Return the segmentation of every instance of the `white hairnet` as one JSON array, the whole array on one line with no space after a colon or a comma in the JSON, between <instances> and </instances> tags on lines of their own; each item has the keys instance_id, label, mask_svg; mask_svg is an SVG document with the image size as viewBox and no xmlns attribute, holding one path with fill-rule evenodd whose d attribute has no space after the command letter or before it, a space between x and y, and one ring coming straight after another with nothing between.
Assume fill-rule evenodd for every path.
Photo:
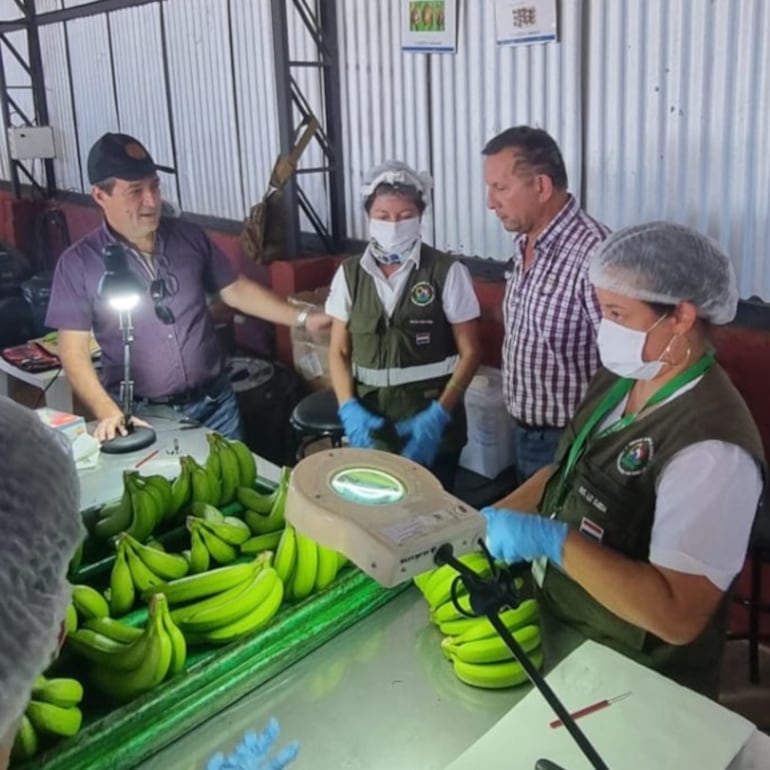
<instances>
[{"instance_id":1,"label":"white hairnet","mask_svg":"<svg viewBox=\"0 0 770 770\"><path fill-rule=\"evenodd\" d=\"M47 668L56 649L60 628L71 596L65 573L75 550L86 534L79 511L79 487L73 459L65 439L43 424L36 413L0 396L0 742L7 737L14 722L24 711L35 678Z\"/></svg>"},{"instance_id":2,"label":"white hairnet","mask_svg":"<svg viewBox=\"0 0 770 770\"><path fill-rule=\"evenodd\" d=\"M727 324L734 318L737 309L738 293L732 262L715 241L689 227L669 222L653 222L620 229L596 247L590 262L589 279L596 287L648 302L673 305L686 300L697 307L699 316L715 324Z\"/></svg>"},{"instance_id":3,"label":"white hairnet","mask_svg":"<svg viewBox=\"0 0 770 770\"><path fill-rule=\"evenodd\" d=\"M365 176L362 188L362 195L365 201L373 193L380 184L408 186L414 187L421 196L423 201L427 206L430 202L430 193L433 187L433 180L428 172L417 172L405 163L391 160L383 163L371 169Z\"/></svg>"}]
</instances>

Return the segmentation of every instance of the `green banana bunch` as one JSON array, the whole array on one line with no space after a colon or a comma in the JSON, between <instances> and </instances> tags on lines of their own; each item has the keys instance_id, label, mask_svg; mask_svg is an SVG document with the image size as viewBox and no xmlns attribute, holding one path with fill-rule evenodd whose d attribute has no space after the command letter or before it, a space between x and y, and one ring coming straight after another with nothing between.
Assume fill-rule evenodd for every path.
<instances>
[{"instance_id":1,"label":"green banana bunch","mask_svg":"<svg viewBox=\"0 0 770 770\"><path fill-rule=\"evenodd\" d=\"M88 585L74 585L72 591L72 603L80 617L85 620L98 617L106 617L110 615L110 608L105 598L100 592Z\"/></svg>"},{"instance_id":2,"label":"green banana bunch","mask_svg":"<svg viewBox=\"0 0 770 770\"><path fill-rule=\"evenodd\" d=\"M44 733L57 736L66 737L74 736L80 729L82 722L82 713L77 706L63 707L43 701L31 700L27 706L25 713L37 733Z\"/></svg>"},{"instance_id":3,"label":"green banana bunch","mask_svg":"<svg viewBox=\"0 0 770 770\"><path fill-rule=\"evenodd\" d=\"M221 486L221 494L219 500L219 505L227 505L235 500L240 481L241 472L238 458L228 441L218 434L209 434L208 438L211 447L210 456L216 453L219 458Z\"/></svg>"},{"instance_id":4,"label":"green banana bunch","mask_svg":"<svg viewBox=\"0 0 770 770\"><path fill-rule=\"evenodd\" d=\"M283 511L286 495L291 474L291 469L283 466L278 485L270 494L260 494L254 488L240 486L237 491L237 499L244 507L264 516L283 517Z\"/></svg>"},{"instance_id":5,"label":"green banana bunch","mask_svg":"<svg viewBox=\"0 0 770 770\"><path fill-rule=\"evenodd\" d=\"M39 676L34 683L32 691L32 699L38 701L49 703L63 708L67 708L78 705L82 701L84 693L81 683L73 678L47 678L43 676Z\"/></svg>"},{"instance_id":6,"label":"green banana bunch","mask_svg":"<svg viewBox=\"0 0 770 770\"><path fill-rule=\"evenodd\" d=\"M337 551L321 546L309 537L296 531L292 526L287 524L283 531L276 549L274 561L275 569L285 586L285 598L293 600L301 600L313 593L327 588L336 578L340 562Z\"/></svg>"},{"instance_id":7,"label":"green banana bunch","mask_svg":"<svg viewBox=\"0 0 770 770\"><path fill-rule=\"evenodd\" d=\"M212 570L199 574L191 574L179 579L165 583L149 592L143 594L143 598L148 599L154 594L164 594L169 604L173 605L182 604L215 595L249 580L252 576L257 565L257 560L253 560L247 563L234 564Z\"/></svg>"},{"instance_id":8,"label":"green banana bunch","mask_svg":"<svg viewBox=\"0 0 770 770\"><path fill-rule=\"evenodd\" d=\"M218 504L221 494L221 482L219 476L214 474L208 469L198 464L193 457L187 455L186 462L190 469L191 477L192 501L195 502L207 503L214 506Z\"/></svg>"},{"instance_id":9,"label":"green banana bunch","mask_svg":"<svg viewBox=\"0 0 770 770\"><path fill-rule=\"evenodd\" d=\"M144 477L140 477L147 487L155 490L157 493L159 509L159 522L164 521L172 517L177 512L173 510L174 502L172 483L166 477L159 474Z\"/></svg>"},{"instance_id":10,"label":"green banana bunch","mask_svg":"<svg viewBox=\"0 0 770 770\"><path fill-rule=\"evenodd\" d=\"M284 530L277 531L251 537L240 545L240 551L242 555L255 555L265 551L276 549Z\"/></svg>"},{"instance_id":11,"label":"green banana bunch","mask_svg":"<svg viewBox=\"0 0 770 770\"><path fill-rule=\"evenodd\" d=\"M442 652L451 659L457 658L468 663L495 663L515 659L513 654L503 639L498 635L463 643L458 643L450 637L446 637L442 642ZM539 625L531 624L512 631L512 635L526 653L531 652L541 645L541 635Z\"/></svg>"},{"instance_id":12,"label":"green banana bunch","mask_svg":"<svg viewBox=\"0 0 770 770\"><path fill-rule=\"evenodd\" d=\"M226 440L236 457L239 469L239 487L253 488L256 482L257 472L255 457L247 445L241 441L237 440Z\"/></svg>"},{"instance_id":13,"label":"green banana bunch","mask_svg":"<svg viewBox=\"0 0 770 770\"><path fill-rule=\"evenodd\" d=\"M133 516L131 524L126 530L130 535L140 542L144 542L148 539L162 519L164 515L162 494L154 484L149 484L139 477L133 477L127 480L133 512Z\"/></svg>"},{"instance_id":14,"label":"green banana bunch","mask_svg":"<svg viewBox=\"0 0 770 770\"><path fill-rule=\"evenodd\" d=\"M253 582L251 590L242 592L240 601L236 599L230 600L242 608L254 602L250 595L259 592L260 602L232 621L201 631L186 633L188 641L195 644L225 644L256 632L267 625L277 613L282 603L284 592L284 586L273 567L267 567L258 573ZM213 624L218 611L209 609L207 615L199 615L196 619L198 624L204 623L204 618L208 619L207 625ZM218 608L224 618L226 604ZM231 602L228 610L234 613Z\"/></svg>"},{"instance_id":15,"label":"green banana bunch","mask_svg":"<svg viewBox=\"0 0 770 770\"><path fill-rule=\"evenodd\" d=\"M94 526L93 533L97 538L105 540L113 537L131 526L133 518L133 511L129 485L129 480L139 476L138 471L123 471L123 492L121 498L103 506L99 514L100 518Z\"/></svg>"},{"instance_id":16,"label":"green banana bunch","mask_svg":"<svg viewBox=\"0 0 770 770\"><path fill-rule=\"evenodd\" d=\"M147 591L164 582L161 578L151 571L139 557L134 550L126 545L125 541L121 541L118 547L124 549L129 571L136 591L141 592Z\"/></svg>"},{"instance_id":17,"label":"green banana bunch","mask_svg":"<svg viewBox=\"0 0 770 770\"><path fill-rule=\"evenodd\" d=\"M132 551L151 572L163 581L172 580L185 576L189 572L189 567L185 559L181 555L165 552L154 545L143 544L126 533L122 538L121 542L128 550Z\"/></svg>"},{"instance_id":18,"label":"green banana bunch","mask_svg":"<svg viewBox=\"0 0 770 770\"><path fill-rule=\"evenodd\" d=\"M180 460L180 473L171 484L171 503L170 507L169 518L174 516L190 503L192 494L191 471L183 456Z\"/></svg>"},{"instance_id":19,"label":"green banana bunch","mask_svg":"<svg viewBox=\"0 0 770 770\"><path fill-rule=\"evenodd\" d=\"M453 666L456 676L465 683L476 687L490 689L498 689L511 687L525 683L528 679L527 675L519 663L513 660L494 663L469 663L454 656ZM527 655L536 668L542 668L543 658L542 648L540 647Z\"/></svg>"},{"instance_id":20,"label":"green banana bunch","mask_svg":"<svg viewBox=\"0 0 770 770\"><path fill-rule=\"evenodd\" d=\"M210 526L217 526L228 534L235 532L235 528L223 521L216 524L188 515L187 522L187 528L191 532L192 552L200 548L200 542L206 549L210 557L220 564L229 564L237 558L238 554L236 547L225 541L212 530Z\"/></svg>"},{"instance_id":21,"label":"green banana bunch","mask_svg":"<svg viewBox=\"0 0 770 770\"><path fill-rule=\"evenodd\" d=\"M251 537L251 531L247 524L240 518L233 516L225 516L219 521L208 519L196 519L200 527L211 532L224 542L232 546L240 546Z\"/></svg>"},{"instance_id":22,"label":"green banana bunch","mask_svg":"<svg viewBox=\"0 0 770 770\"><path fill-rule=\"evenodd\" d=\"M528 599L521 602L517 608L505 610L499 616L504 625L511 631L536 623L539 615L537 602L533 599ZM453 644L461 645L471 642L497 636L497 632L487 617L479 617L474 620L463 633L452 636Z\"/></svg>"},{"instance_id":23,"label":"green banana bunch","mask_svg":"<svg viewBox=\"0 0 770 770\"><path fill-rule=\"evenodd\" d=\"M108 637L102 637L98 642L94 639L82 640L81 653L88 643L93 645L90 659L95 663L90 672L90 678L95 687L104 694L116 700L125 702L159 685L169 676L183 667L186 656L186 646L182 635L169 630L174 624L170 617L166 598L162 595L154 595L150 600L148 620L142 635L128 645L110 640L114 646L111 651L100 652Z\"/></svg>"},{"instance_id":24,"label":"green banana bunch","mask_svg":"<svg viewBox=\"0 0 770 770\"><path fill-rule=\"evenodd\" d=\"M466 614L461 613L455 605L451 598L442 604L430 610L430 618L433 623L437 625L451 621L467 618L469 614L473 613L470 603L468 592L463 586L457 593L457 602Z\"/></svg>"},{"instance_id":25,"label":"green banana bunch","mask_svg":"<svg viewBox=\"0 0 770 770\"><path fill-rule=\"evenodd\" d=\"M21 718L17 732L15 736L11 754L13 760L23 761L32 758L39 750L39 738L36 730L26 713Z\"/></svg>"},{"instance_id":26,"label":"green banana bunch","mask_svg":"<svg viewBox=\"0 0 770 770\"><path fill-rule=\"evenodd\" d=\"M115 561L110 576L110 613L114 618L123 615L130 611L134 607L136 592L132 574L128 565L125 548L118 548Z\"/></svg>"}]
</instances>

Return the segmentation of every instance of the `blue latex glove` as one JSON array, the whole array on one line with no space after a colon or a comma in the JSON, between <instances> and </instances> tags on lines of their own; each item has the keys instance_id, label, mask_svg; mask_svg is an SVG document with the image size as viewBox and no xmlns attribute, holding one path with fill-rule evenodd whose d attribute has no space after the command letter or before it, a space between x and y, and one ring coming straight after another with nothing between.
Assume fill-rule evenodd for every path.
<instances>
[{"instance_id":1,"label":"blue latex glove","mask_svg":"<svg viewBox=\"0 0 770 770\"><path fill-rule=\"evenodd\" d=\"M385 418L370 413L356 398L351 398L339 406L338 414L345 430L350 446L358 448L373 448L375 444L370 432L383 427Z\"/></svg>"},{"instance_id":2,"label":"blue latex glove","mask_svg":"<svg viewBox=\"0 0 770 770\"><path fill-rule=\"evenodd\" d=\"M224 756L221 752L213 756L206 765L206 770L281 770L296 758L300 747L296 740L284 746L274 757L267 756L277 741L280 728L276 719L271 718L262 732L248 731L230 755Z\"/></svg>"},{"instance_id":3,"label":"blue latex glove","mask_svg":"<svg viewBox=\"0 0 770 770\"><path fill-rule=\"evenodd\" d=\"M444 409L438 401L433 401L429 406L412 417L398 422L395 427L399 436L407 440L401 454L405 457L425 466L430 465L436 457L443 432L451 418L449 413Z\"/></svg>"},{"instance_id":4,"label":"blue latex glove","mask_svg":"<svg viewBox=\"0 0 770 770\"><path fill-rule=\"evenodd\" d=\"M487 521L486 544L493 557L508 563L531 561L544 556L561 568L564 544L569 530L567 523L532 514L490 507L486 507L481 510Z\"/></svg>"}]
</instances>

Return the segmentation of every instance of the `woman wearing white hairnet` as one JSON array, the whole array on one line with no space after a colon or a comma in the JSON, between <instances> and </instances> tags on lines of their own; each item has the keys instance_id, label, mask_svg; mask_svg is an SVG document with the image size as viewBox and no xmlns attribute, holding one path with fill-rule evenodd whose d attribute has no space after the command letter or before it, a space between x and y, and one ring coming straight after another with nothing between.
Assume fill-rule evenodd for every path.
<instances>
[{"instance_id":1,"label":"woman wearing white hairnet","mask_svg":"<svg viewBox=\"0 0 770 770\"><path fill-rule=\"evenodd\" d=\"M745 403L714 358L708 336L709 325L729 323L737 310L737 291L731 262L711 240L683 226L661 222L626 228L608 237L593 255L589 273L603 312L597 340L604 368L598 372L559 445L554 462L492 508L484 509L490 552L507 561L532 561L541 601L554 615L588 636L606 644L692 688L716 697L729 589L743 564L750 531L762 487L765 463L760 436Z\"/></svg>"},{"instance_id":2,"label":"woman wearing white hairnet","mask_svg":"<svg viewBox=\"0 0 770 770\"><path fill-rule=\"evenodd\" d=\"M370 171L362 192L368 219L369 241L363 255L347 260L334 276L325 312L333 318L329 359L331 379L340 407L338 411L351 447L388 449L429 467L447 489L452 488L461 448L466 443L466 427L462 396L480 361L477 328L479 306L467 268L455 259L424 244L421 237L421 217L428 203L432 182L428 174L419 174L404 163L390 161Z\"/></svg>"}]
</instances>

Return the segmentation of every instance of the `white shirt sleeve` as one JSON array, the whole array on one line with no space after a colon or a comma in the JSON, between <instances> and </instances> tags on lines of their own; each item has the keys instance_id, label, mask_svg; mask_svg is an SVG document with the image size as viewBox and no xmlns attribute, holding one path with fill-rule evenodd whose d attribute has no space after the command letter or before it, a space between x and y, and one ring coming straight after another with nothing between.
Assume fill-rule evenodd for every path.
<instances>
[{"instance_id":1,"label":"white shirt sleeve","mask_svg":"<svg viewBox=\"0 0 770 770\"><path fill-rule=\"evenodd\" d=\"M449 269L442 293L442 303L444 312L450 324L458 324L480 317L480 308L468 268L457 259Z\"/></svg>"},{"instance_id":2,"label":"white shirt sleeve","mask_svg":"<svg viewBox=\"0 0 770 770\"><path fill-rule=\"evenodd\" d=\"M743 566L750 533L762 489L762 476L757 463L746 451L734 444L712 440L696 443L677 453L664 468L657 485L657 498L649 558L653 564L688 574L703 575L721 590L726 590Z\"/></svg>"},{"instance_id":3,"label":"white shirt sleeve","mask_svg":"<svg viewBox=\"0 0 770 770\"><path fill-rule=\"evenodd\" d=\"M351 298L343 268L341 265L335 273L332 280L329 293L325 305L325 312L334 318L344 322L349 320L351 305Z\"/></svg>"}]
</instances>

